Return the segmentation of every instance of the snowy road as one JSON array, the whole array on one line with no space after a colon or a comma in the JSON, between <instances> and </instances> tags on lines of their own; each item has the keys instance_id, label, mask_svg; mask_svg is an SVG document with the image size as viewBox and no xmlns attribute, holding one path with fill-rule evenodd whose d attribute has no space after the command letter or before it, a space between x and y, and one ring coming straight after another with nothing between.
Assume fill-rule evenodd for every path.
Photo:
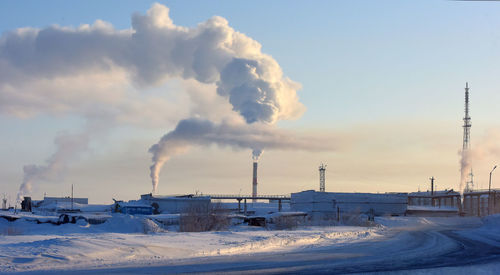
<instances>
[{"instance_id":1,"label":"snowy road","mask_svg":"<svg viewBox=\"0 0 500 275\"><path fill-rule=\"evenodd\" d=\"M428 273L432 271L439 273L455 267L459 267L454 273L475 271L479 268L487 267L487 274L497 271L500 267L500 235L496 226L491 230L479 230L477 223L466 223L450 225L432 224L426 226L408 227L397 227L387 228L379 238L371 238L353 242L340 243L336 242L325 242L318 244L302 246L296 249L276 252L265 252L246 254L178 259L146 266L127 266L98 269L70 270L65 274L92 274L96 273L117 274L154 274L193 273L264 274L296 273L335 274L376 272L386 273L390 271L410 273Z\"/></svg>"}]
</instances>

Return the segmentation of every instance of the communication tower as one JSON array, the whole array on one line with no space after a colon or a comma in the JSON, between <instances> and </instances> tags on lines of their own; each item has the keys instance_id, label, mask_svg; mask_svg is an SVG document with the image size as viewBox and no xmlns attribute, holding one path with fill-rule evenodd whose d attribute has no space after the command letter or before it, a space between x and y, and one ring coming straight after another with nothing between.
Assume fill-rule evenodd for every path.
<instances>
[{"instance_id":1,"label":"communication tower","mask_svg":"<svg viewBox=\"0 0 500 275\"><path fill-rule=\"evenodd\" d=\"M463 150L465 151L470 149L470 137L471 119L469 115L469 89L468 84L466 81L465 94L465 113L463 129Z\"/></svg>"},{"instance_id":2,"label":"communication tower","mask_svg":"<svg viewBox=\"0 0 500 275\"><path fill-rule=\"evenodd\" d=\"M463 119L464 120L463 131L463 143L462 154L467 154L470 149L470 136L471 122L471 118L469 114L469 89L468 82L466 82L465 93L465 115ZM473 176L472 166L469 175L469 181L467 182L466 189L472 190L473 186L473 180L474 174Z\"/></svg>"},{"instance_id":3,"label":"communication tower","mask_svg":"<svg viewBox=\"0 0 500 275\"><path fill-rule=\"evenodd\" d=\"M325 192L325 177L326 165L322 164L319 166L320 182L320 192Z\"/></svg>"}]
</instances>

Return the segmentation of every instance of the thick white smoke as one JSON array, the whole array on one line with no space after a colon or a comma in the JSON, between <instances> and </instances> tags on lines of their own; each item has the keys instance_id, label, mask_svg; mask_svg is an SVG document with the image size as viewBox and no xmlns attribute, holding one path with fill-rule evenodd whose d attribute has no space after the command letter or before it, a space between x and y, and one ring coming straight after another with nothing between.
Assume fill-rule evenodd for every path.
<instances>
[{"instance_id":1,"label":"thick white smoke","mask_svg":"<svg viewBox=\"0 0 500 275\"><path fill-rule=\"evenodd\" d=\"M472 148L470 149L459 152L460 156L460 165L461 179L459 189L462 193L472 168L472 163L474 163L475 171L482 171L482 168L489 169L498 164L500 159L500 143L497 141L500 140L500 131L496 129L487 131L484 136L481 137L478 142L473 144Z\"/></svg>"},{"instance_id":2,"label":"thick white smoke","mask_svg":"<svg viewBox=\"0 0 500 275\"><path fill-rule=\"evenodd\" d=\"M461 157L460 160L460 175L461 173L459 189L461 193L463 191L467 181L469 173L471 172L472 163L471 156L471 149L466 149L459 152L459 153Z\"/></svg>"},{"instance_id":3,"label":"thick white smoke","mask_svg":"<svg viewBox=\"0 0 500 275\"><path fill-rule=\"evenodd\" d=\"M157 191L158 185L159 173L163 164L173 156L184 152L194 145L208 146L214 144L223 147L229 146L233 148L249 149L253 150L253 156L254 160L258 159L264 149L297 150L318 151L334 149L331 142L325 138L299 135L291 132L277 129L270 125L256 123L254 124L248 124L235 121L224 121L217 123L208 120L196 118L193 118L180 121L176 128L162 137L160 141L148 150L153 154L153 164L151 167L151 175L153 182L153 192Z\"/></svg>"},{"instance_id":4,"label":"thick white smoke","mask_svg":"<svg viewBox=\"0 0 500 275\"><path fill-rule=\"evenodd\" d=\"M89 140L89 136L85 133L80 134L62 134L55 138L56 152L47 160L45 165L26 165L23 167L24 177L17 196L18 201L22 200L23 197L30 194L32 190L33 183L41 181L52 181L57 180L61 177L69 162L77 158L81 153L87 149Z\"/></svg>"},{"instance_id":5,"label":"thick white smoke","mask_svg":"<svg viewBox=\"0 0 500 275\"><path fill-rule=\"evenodd\" d=\"M169 15L169 8L155 3L145 14L133 14L131 29L118 30L108 23L98 20L93 25L82 25L76 28L56 25L41 29L29 28L18 29L4 34L0 37L0 113L24 117L34 116L41 113L74 114L86 117L106 117L109 121L134 122L139 117L144 117L143 121L153 120L166 121L175 117L177 121L185 108L171 104L160 96L140 96L138 90L159 86L169 79L176 78L212 85L219 97L224 99L230 104L233 111L227 118L239 114L245 122L240 125L208 121L188 124L194 120L181 121L175 129L149 150L153 153L153 164L151 171L153 186L157 187L160 168L172 155L182 153L192 144L204 145L212 143L254 150L253 158L257 159L265 148L290 148L306 149L315 146L289 133L285 135L270 126L278 120L299 118L305 110L296 93L301 85L284 76L279 64L269 55L262 53L260 44L256 41L230 27L226 19L216 16L191 28L175 25ZM27 174L23 183L23 190L28 189L31 181L44 178L56 165L49 161L47 165L26 168ZM194 138L196 131L201 131L198 138ZM188 128L194 131L191 135Z\"/></svg>"},{"instance_id":6,"label":"thick white smoke","mask_svg":"<svg viewBox=\"0 0 500 275\"><path fill-rule=\"evenodd\" d=\"M279 119L287 119L300 116L305 109L296 96L298 84L284 77L280 67L272 57L261 52L261 44L230 27L225 19L216 16L191 29L175 25L169 16L169 8L159 4L154 4L146 15L136 14L132 15L132 29L116 30L108 23L98 20L92 25L83 25L77 28L54 26L43 29L25 28L6 33L0 39L0 112L23 115L23 113L34 114L48 110L55 112L88 111L89 97L99 103L113 103L113 100L105 95L92 93L92 88L82 92L71 87L60 96L45 100L40 95L37 84L47 79L63 82L72 77L97 74L106 76L111 80L118 78L140 87L154 86L169 78L178 77L185 79L194 79L200 82L216 84L218 93L228 99L235 111L239 113L249 122L261 121L274 122ZM83 102L79 104L76 98L80 98ZM101 79L100 83L106 83L106 79Z\"/></svg>"}]
</instances>

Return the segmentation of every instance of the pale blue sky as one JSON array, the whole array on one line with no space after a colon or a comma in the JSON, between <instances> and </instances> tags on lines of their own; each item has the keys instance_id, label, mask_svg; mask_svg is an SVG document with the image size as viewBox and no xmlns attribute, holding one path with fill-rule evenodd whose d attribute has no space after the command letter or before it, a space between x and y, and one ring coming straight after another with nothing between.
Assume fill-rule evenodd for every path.
<instances>
[{"instance_id":1,"label":"pale blue sky","mask_svg":"<svg viewBox=\"0 0 500 275\"><path fill-rule=\"evenodd\" d=\"M409 183L401 183L403 176L393 178L392 162L383 166L373 166L369 170L387 169L386 175L369 180L378 188L365 188L366 191L413 191L420 184L424 185L428 176L439 173L441 166L445 170L440 177L450 181L442 186L455 187L453 182L458 176L458 158L456 154L461 145L461 119L463 115L463 89L465 81L469 81L471 88L472 139L482 134L486 129L499 129L500 74L500 2L427 1L157 1L170 7L170 15L176 25L193 26L215 15L223 16L234 29L251 37L262 44L264 53L272 55L280 64L286 76L302 84L300 100L308 108L303 117L296 121L283 121L277 125L292 129L355 132L366 138L373 133L377 140L374 147L400 135L402 139L421 134L427 139L433 139L432 131L436 131L436 139L450 148L443 160L431 168L424 165L425 160L408 161L408 166L422 172L408 179ZM0 6L0 33L26 26L41 28L53 24L64 26L76 26L99 19L110 22L118 29L130 28L130 17L133 12L145 13L153 2L145 1L1 1ZM22 164L43 162L53 150L52 141L57 132L79 130L84 121L77 117L56 117L44 115L28 119L23 119L2 115L0 119L0 128L5 129L0 136L0 182L11 195L15 193L22 178ZM123 128L115 131L105 140L95 142L93 148L99 152L109 142L112 148L108 151L119 155L127 142L137 142L145 146L135 152L143 163L144 174L136 174L137 180L144 179L144 187L118 194L133 199L137 193L149 191L147 147L169 129L148 129ZM316 188L316 163L330 160L331 167L344 158L356 158L369 143L364 143L352 151L347 150L334 156L309 154L306 158L312 162L307 184L293 182L289 190L269 188L268 193L287 193L302 188ZM338 176L348 182L355 170L343 169ZM273 177L273 186L279 186L280 171L269 171L269 178ZM415 144L402 144L389 148L395 152L408 150ZM173 190L178 193L212 187L200 186ZM103 201L115 194L108 189L98 200ZM432 149L425 147L419 153L432 155ZM349 190L346 183L342 191L363 191L353 187ZM360 161L360 166L370 166L370 160ZM85 170L87 166L82 164L73 171ZM112 186L123 180L119 179L109 180ZM248 175L244 174L236 179L244 182ZM96 153L100 160L106 165L105 157ZM363 178L352 181L362 186ZM227 156L231 151L221 150L220 154ZM279 158L275 157L273 167L278 166ZM249 188L250 184L242 184L242 189ZM43 195L42 188L35 195ZM191 154L195 159L197 152Z\"/></svg>"}]
</instances>

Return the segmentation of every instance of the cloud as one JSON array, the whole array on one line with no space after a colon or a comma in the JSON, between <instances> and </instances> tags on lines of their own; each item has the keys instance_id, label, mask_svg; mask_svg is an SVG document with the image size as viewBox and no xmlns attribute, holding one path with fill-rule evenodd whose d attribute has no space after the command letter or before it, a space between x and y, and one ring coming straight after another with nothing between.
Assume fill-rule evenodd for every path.
<instances>
[{"instance_id":1,"label":"cloud","mask_svg":"<svg viewBox=\"0 0 500 275\"><path fill-rule=\"evenodd\" d=\"M110 87L120 89L128 88L141 89L157 86L172 78L193 79L202 83L215 84L219 94L227 98L234 110L244 117L247 122L262 122L273 123L280 119L297 118L305 109L298 99L296 92L300 85L283 76L280 66L271 56L262 53L259 43L230 27L225 19L216 16L191 28L176 26L169 16L169 8L155 3L145 15L136 13L132 17L132 29L117 30L110 24L99 20L91 25L82 25L78 28L62 27L56 25L42 29L24 28L9 32L0 37L0 97L2 101L0 112L21 116L47 112L80 113L81 104L74 104L75 98L109 105L117 100L116 93L106 92ZM36 89L40 83L49 82L51 90ZM90 78L87 85L82 85L78 80ZM135 100L122 94L119 100ZM42 99L43 95L48 95L51 101ZM98 93L92 91L97 87ZM69 94L71 100L66 100Z\"/></svg>"},{"instance_id":2,"label":"cloud","mask_svg":"<svg viewBox=\"0 0 500 275\"><path fill-rule=\"evenodd\" d=\"M195 118L185 119L180 121L174 130L163 136L158 143L152 146L149 150L153 155L152 159L153 164L150 168L153 187L153 192L157 191L159 179L159 173L164 163L174 156L184 153L193 145L204 146L208 146L213 144L223 147L230 147L238 149L251 149L254 158L258 158L264 149L291 150L320 151L330 151L336 149L336 140L330 137L322 136L307 136L288 131L278 129L270 125L262 124L249 124L239 121L235 121L225 120L219 123L213 122L205 119Z\"/></svg>"},{"instance_id":3,"label":"cloud","mask_svg":"<svg viewBox=\"0 0 500 275\"><path fill-rule=\"evenodd\" d=\"M167 159L186 150L192 145L208 145L213 144L254 150L254 157L258 157L264 149L317 150L325 145L315 144L312 138L305 139L290 132L280 131L273 126L278 120L295 119L301 116L305 110L297 94L300 84L284 76L280 65L269 55L262 53L260 43L233 29L224 18L215 16L191 28L175 25L169 15L169 9L161 4L153 4L146 14L135 13L131 16L131 29L117 30L109 23L99 20L90 25L85 24L76 28L54 25L43 29L24 28L7 32L0 37L0 113L21 117L31 117L39 114L78 115L90 120L101 120L113 125L117 123L152 126L175 125L181 118L190 117L195 118L181 120L174 131L167 134L150 149L155 163L151 173L156 188L160 168ZM44 178L47 171L52 167L50 162L45 166L34 166L26 171L28 180ZM178 97L170 98L171 90L157 92L173 79L182 79Z\"/></svg>"}]
</instances>

